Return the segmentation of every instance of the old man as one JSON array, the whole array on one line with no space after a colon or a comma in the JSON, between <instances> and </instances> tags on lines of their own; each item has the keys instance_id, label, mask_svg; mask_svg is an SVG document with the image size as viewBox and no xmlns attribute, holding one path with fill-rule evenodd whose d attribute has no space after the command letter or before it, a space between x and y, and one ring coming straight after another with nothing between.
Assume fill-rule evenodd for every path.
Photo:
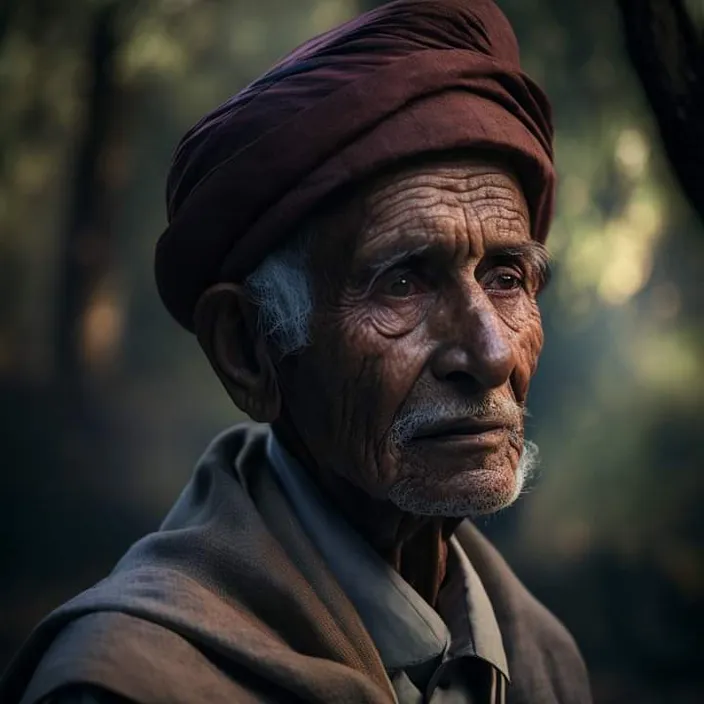
<instances>
[{"instance_id":1,"label":"old man","mask_svg":"<svg viewBox=\"0 0 704 704\"><path fill-rule=\"evenodd\" d=\"M169 225L156 250L156 275L161 296L172 315L196 336L235 404L257 422L236 427L215 439L159 531L135 544L106 579L51 614L35 631L8 671L0 692L2 702L185 704L267 702L584 704L590 700L586 671L570 635L525 589L470 521L505 507L517 498L536 455L524 438L525 399L543 342L537 297L549 274L545 248L554 188L549 105L541 90L521 72L515 37L505 18L490 0L397 0L308 42L192 128L176 151L168 186Z\"/></svg>"}]
</instances>

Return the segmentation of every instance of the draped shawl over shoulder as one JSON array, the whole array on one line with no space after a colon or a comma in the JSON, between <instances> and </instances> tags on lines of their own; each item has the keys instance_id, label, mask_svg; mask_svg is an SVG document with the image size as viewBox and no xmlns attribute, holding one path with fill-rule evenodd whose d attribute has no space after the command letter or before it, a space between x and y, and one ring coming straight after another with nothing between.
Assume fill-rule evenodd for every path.
<instances>
[{"instance_id":1,"label":"draped shawl over shoulder","mask_svg":"<svg viewBox=\"0 0 704 704\"><path fill-rule=\"evenodd\" d=\"M521 70L516 39L508 21L492 0L397 0L365 14L303 44L257 80L200 120L183 138L176 151L166 187L169 225L157 244L155 268L158 288L167 308L182 325L192 330L194 307L202 291L216 282L241 280L331 194L407 157L473 147L509 161L519 176L530 209L533 236L541 242L547 236L553 201L552 129L549 104L544 94Z\"/></svg>"},{"instance_id":2,"label":"draped shawl over shoulder","mask_svg":"<svg viewBox=\"0 0 704 704\"><path fill-rule=\"evenodd\" d=\"M377 650L361 618L305 532L276 479L266 453L267 428L243 424L215 439L161 529L134 544L107 578L53 612L35 630L0 682L1 704L36 704L59 687L75 683L99 686L140 704L238 704L273 702L320 704L393 704L395 697ZM586 671L573 640L558 621L527 592L494 549L468 521L454 533L486 589L504 640L512 682L507 704L591 704Z\"/></svg>"}]
</instances>

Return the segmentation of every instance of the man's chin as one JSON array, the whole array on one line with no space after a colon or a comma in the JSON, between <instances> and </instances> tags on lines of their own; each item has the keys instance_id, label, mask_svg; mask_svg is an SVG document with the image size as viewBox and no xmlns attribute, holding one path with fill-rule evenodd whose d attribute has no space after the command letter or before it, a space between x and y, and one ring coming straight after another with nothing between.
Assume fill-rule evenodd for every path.
<instances>
[{"instance_id":1,"label":"man's chin","mask_svg":"<svg viewBox=\"0 0 704 704\"><path fill-rule=\"evenodd\" d=\"M441 516L451 518L464 518L492 514L512 504L518 497L521 491L517 478L517 472L512 468L505 467L500 469L473 469L464 471L448 479L429 482L427 476L403 478L394 484L388 494L388 499L401 510L419 516Z\"/></svg>"}]
</instances>

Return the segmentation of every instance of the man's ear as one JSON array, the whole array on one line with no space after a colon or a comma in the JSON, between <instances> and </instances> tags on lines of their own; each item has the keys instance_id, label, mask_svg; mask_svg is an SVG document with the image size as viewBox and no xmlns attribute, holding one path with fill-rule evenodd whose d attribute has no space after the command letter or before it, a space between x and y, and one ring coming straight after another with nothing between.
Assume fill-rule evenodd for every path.
<instances>
[{"instance_id":1,"label":"man's ear","mask_svg":"<svg viewBox=\"0 0 704 704\"><path fill-rule=\"evenodd\" d=\"M229 283L221 283L211 287L202 294L197 304L194 316L195 329L198 340L218 376L236 405L254 420L262 422L273 422L280 414L281 402L276 370L270 356L266 341L258 326L256 306L249 300L243 286Z\"/></svg>"}]
</instances>

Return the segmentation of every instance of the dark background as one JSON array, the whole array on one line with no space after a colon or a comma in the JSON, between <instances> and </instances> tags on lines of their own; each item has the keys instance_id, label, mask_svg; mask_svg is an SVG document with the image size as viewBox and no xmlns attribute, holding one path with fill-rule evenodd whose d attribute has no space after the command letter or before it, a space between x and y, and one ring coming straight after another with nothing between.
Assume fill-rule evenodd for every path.
<instances>
[{"instance_id":1,"label":"dark background","mask_svg":"<svg viewBox=\"0 0 704 704\"><path fill-rule=\"evenodd\" d=\"M153 246L164 225L164 181L172 150L185 129L300 41L357 13L364 3L347 0L76 0L69 3L6 0L0 4L0 592L0 670L42 615L106 573L133 539L157 527L211 436L241 417L220 388L193 339L168 318L157 297L151 273ZM542 450L542 474L535 488L515 507L484 525L525 581L570 627L588 659L597 703L684 704L704 701L704 477L704 296L704 232L673 179L658 138L653 115L625 53L620 16L613 1L502 0L501 4L517 30L527 71L545 87L555 106L557 162L561 180L557 217L549 242L556 259L556 278L542 301L547 343L532 393L529 433ZM688 3L694 26L704 27L704 3Z\"/></svg>"}]
</instances>

